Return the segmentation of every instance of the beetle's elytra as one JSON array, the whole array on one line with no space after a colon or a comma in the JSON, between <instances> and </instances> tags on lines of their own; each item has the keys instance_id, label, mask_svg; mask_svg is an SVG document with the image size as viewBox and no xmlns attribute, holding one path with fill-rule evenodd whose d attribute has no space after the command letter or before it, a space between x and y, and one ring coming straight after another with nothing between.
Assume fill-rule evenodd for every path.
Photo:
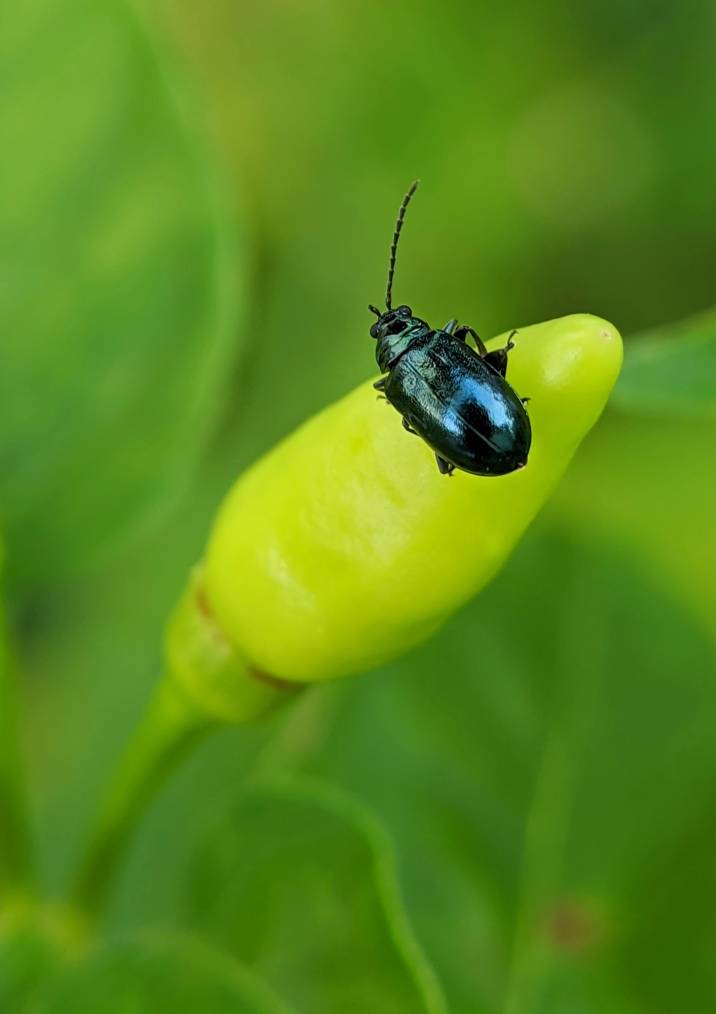
<instances>
[{"instance_id":1,"label":"beetle's elytra","mask_svg":"<svg viewBox=\"0 0 716 1014\"><path fill-rule=\"evenodd\" d=\"M523 399L516 394L506 379L509 352L513 345L513 332L504 348L488 352L475 330L451 320L441 329L432 329L428 323L414 316L410 307L403 305L392 309L392 286L398 242L407 207L418 185L415 181L401 203L391 246L386 293L386 308L383 312L371 305L369 309L378 317L369 332L377 340L376 359L383 375L374 385L399 412L406 430L421 437L434 450L440 473L451 475L456 468L476 475L499 476L526 466L531 443L531 427ZM468 334L474 338L477 352L467 343Z\"/></svg>"}]
</instances>

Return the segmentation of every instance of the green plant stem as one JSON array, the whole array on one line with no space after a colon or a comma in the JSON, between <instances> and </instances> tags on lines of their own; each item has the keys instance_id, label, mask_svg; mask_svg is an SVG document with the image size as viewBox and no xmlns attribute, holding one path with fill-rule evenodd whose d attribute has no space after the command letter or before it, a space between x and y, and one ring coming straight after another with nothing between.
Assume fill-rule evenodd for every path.
<instances>
[{"instance_id":1,"label":"green plant stem","mask_svg":"<svg viewBox=\"0 0 716 1014\"><path fill-rule=\"evenodd\" d=\"M130 741L106 795L70 897L72 914L81 931L90 929L103 913L129 838L147 803L169 773L205 733L228 724L241 724L261 718L293 698L300 686L282 683L248 668L219 628L203 596L198 568L191 576L169 621L165 646L165 674L144 717Z\"/></svg>"},{"instance_id":2,"label":"green plant stem","mask_svg":"<svg viewBox=\"0 0 716 1014\"><path fill-rule=\"evenodd\" d=\"M107 793L72 891L71 904L77 917L87 930L91 928L102 914L133 828L146 805L164 780L203 735L218 724L198 711L171 678L163 678L143 719L129 743Z\"/></svg>"},{"instance_id":3,"label":"green plant stem","mask_svg":"<svg viewBox=\"0 0 716 1014\"><path fill-rule=\"evenodd\" d=\"M4 606L0 600L0 896L4 901L10 897L27 895L31 891L34 876L31 841L20 744L16 669L11 654Z\"/></svg>"}]
</instances>

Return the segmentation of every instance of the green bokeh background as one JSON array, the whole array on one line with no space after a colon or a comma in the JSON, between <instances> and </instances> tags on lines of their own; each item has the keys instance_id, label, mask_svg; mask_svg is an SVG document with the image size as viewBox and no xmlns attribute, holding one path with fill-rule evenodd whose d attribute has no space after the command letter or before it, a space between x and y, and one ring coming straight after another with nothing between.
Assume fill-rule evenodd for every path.
<instances>
[{"instance_id":1,"label":"green bokeh background","mask_svg":"<svg viewBox=\"0 0 716 1014\"><path fill-rule=\"evenodd\" d=\"M0 193L0 511L7 547L8 605L23 678L24 744L44 891L60 897L112 763L144 706L159 665L162 624L205 540L212 513L235 474L302 420L374 371L366 302L381 300L390 229L399 199L413 177L423 181L404 234L395 294L435 322L458 316L486 335L571 312L590 311L613 320L627 339L626 367L612 404L552 500L495 583L424 648L385 670L309 693L294 709L258 728L221 733L181 770L143 821L115 895L102 951L59 971L30 929L0 936L0 1006L3 1011L222 1012L533 1014L657 1014L716 1006L716 347L716 133L716 15L711 3L448 3L167 1L128 6L124 0L32 0L0 14Z\"/></svg>"}]
</instances>

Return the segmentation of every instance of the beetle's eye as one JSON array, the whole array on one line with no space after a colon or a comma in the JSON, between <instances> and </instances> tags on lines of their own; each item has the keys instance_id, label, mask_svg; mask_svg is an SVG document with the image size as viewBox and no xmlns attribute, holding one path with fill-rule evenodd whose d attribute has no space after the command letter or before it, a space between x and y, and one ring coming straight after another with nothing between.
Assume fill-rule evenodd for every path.
<instances>
[{"instance_id":1,"label":"beetle's eye","mask_svg":"<svg viewBox=\"0 0 716 1014\"><path fill-rule=\"evenodd\" d=\"M397 308L396 312L399 316L404 317L412 317L412 311L410 307L406 305L402 305Z\"/></svg>"}]
</instances>

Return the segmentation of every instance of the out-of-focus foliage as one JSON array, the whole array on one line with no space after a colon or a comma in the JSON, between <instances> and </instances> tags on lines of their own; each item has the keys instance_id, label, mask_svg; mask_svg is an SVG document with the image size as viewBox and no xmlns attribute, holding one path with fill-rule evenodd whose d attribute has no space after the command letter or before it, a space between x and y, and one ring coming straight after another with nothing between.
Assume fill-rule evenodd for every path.
<instances>
[{"instance_id":1,"label":"out-of-focus foliage","mask_svg":"<svg viewBox=\"0 0 716 1014\"><path fill-rule=\"evenodd\" d=\"M711 718L716 696L711 670L712 646L685 609L653 586L626 556L602 546L589 550L542 531L508 566L493 587L426 649L418 674L408 658L386 679L372 678L368 695L352 684L326 723L323 739L303 753L303 764L371 801L397 840L407 904L417 931L444 984L451 1009L462 1011L673 1011L686 981L693 996L711 996L716 988L713 967L704 950L714 927L712 912L716 897L711 854L714 825L708 802L716 769ZM366 765L363 744L373 743L373 762Z\"/></svg>"},{"instance_id":2,"label":"out-of-focus foliage","mask_svg":"<svg viewBox=\"0 0 716 1014\"><path fill-rule=\"evenodd\" d=\"M613 409L598 430L591 435L551 507L557 524L610 537L638 552L645 570L654 574L697 613L703 626L716 639L716 433L716 330L712 313L636 337L629 347L625 364L613 396Z\"/></svg>"},{"instance_id":3,"label":"out-of-focus foliage","mask_svg":"<svg viewBox=\"0 0 716 1014\"><path fill-rule=\"evenodd\" d=\"M34 995L42 982L50 979L58 965L56 949L50 935L35 926L32 920L21 920L10 926L5 912L0 941L0 1008L4 1011L22 1011L27 1005L28 999Z\"/></svg>"},{"instance_id":4,"label":"out-of-focus foliage","mask_svg":"<svg viewBox=\"0 0 716 1014\"><path fill-rule=\"evenodd\" d=\"M405 231L395 291L431 321L458 315L488 336L509 325L586 309L614 320L627 338L626 369L613 406L575 461L548 509L499 579L426 647L363 680L321 688L265 726L207 744L148 813L120 883L107 930L131 936L147 925L201 937L190 945L116 944L43 991L48 1010L97 1008L123 986L151 999L156 1014L181 1009L181 983L196 1006L276 1001L307 1014L372 986L370 1014L383 1010L376 997L441 996L453 1013L660 1014L713 1009L716 891L714 864L716 534L711 317L698 315L716 303L716 146L713 139L716 25L710 3L547 3L507 5L313 2L299 5L173 0L140 6L152 20L152 42L109 0L83 7L36 0L3 13L0 58L10 86L3 116L3 209L1 306L28 304L0 334L0 484L15 569L44 578L75 569L139 521L151 501L163 523L134 536L104 569L18 604L16 628L26 681L27 748L46 888L56 894L65 882L89 813L120 745L141 710L158 663L161 625L205 539L210 515L239 470L303 419L374 371L365 302L381 298L389 233L398 200L412 177L424 179ZM222 398L216 380L227 368L217 270L226 270L204 140L181 124L184 88L236 199L244 194L254 268L241 368ZM374 872L372 847L351 814L367 812L391 847L401 924L396 936ZM260 786L284 772L325 788L321 804L288 802ZM34 948L4 947L1 980L30 995ZM221 410L224 422L179 503L159 495L195 465L200 431ZM303 923L296 907L318 882L324 893ZM56 456L72 425L83 437L66 459ZM165 49L172 43L184 68L166 77ZM117 416L107 421L107 386L117 383ZM331 810L333 794L358 800L356 810ZM357 960L354 968L335 940L338 926ZM263 777L245 802L242 788L257 768Z\"/></svg>"},{"instance_id":5,"label":"out-of-focus foliage","mask_svg":"<svg viewBox=\"0 0 716 1014\"><path fill-rule=\"evenodd\" d=\"M631 346L629 360L619 379L618 387L613 399L615 407L645 415L649 418L665 416L716 424L716 390L713 379L716 374L716 314L710 313L678 325L667 325L650 334L638 337ZM674 465L679 466L678 457Z\"/></svg>"},{"instance_id":6,"label":"out-of-focus foliage","mask_svg":"<svg viewBox=\"0 0 716 1014\"><path fill-rule=\"evenodd\" d=\"M284 1004L261 983L232 962L190 939L144 935L120 941L72 965L58 975L48 988L42 990L33 1010L38 1014L93 1014L100 1010L106 1014L127 1014L131 1012L172 1011L178 1014L270 1014L292 1014L292 1008Z\"/></svg>"},{"instance_id":7,"label":"out-of-focus foliage","mask_svg":"<svg viewBox=\"0 0 716 1014\"><path fill-rule=\"evenodd\" d=\"M1 118L0 287L0 511L8 538L11 571L27 580L49 580L79 568L162 505L168 495L183 489L204 441L235 347L238 276L228 215L205 155L161 50L151 46L122 1L38 0L4 12L0 34L0 62L3 78L3 114Z\"/></svg>"},{"instance_id":8,"label":"out-of-focus foliage","mask_svg":"<svg viewBox=\"0 0 716 1014\"><path fill-rule=\"evenodd\" d=\"M330 1014L338 1009L442 1014L446 1009L440 986L416 939L401 900L391 843L378 821L350 799L304 779L279 779L250 787L223 821L211 831L192 864L187 924L207 934L277 985L302 1010Z\"/></svg>"}]
</instances>

